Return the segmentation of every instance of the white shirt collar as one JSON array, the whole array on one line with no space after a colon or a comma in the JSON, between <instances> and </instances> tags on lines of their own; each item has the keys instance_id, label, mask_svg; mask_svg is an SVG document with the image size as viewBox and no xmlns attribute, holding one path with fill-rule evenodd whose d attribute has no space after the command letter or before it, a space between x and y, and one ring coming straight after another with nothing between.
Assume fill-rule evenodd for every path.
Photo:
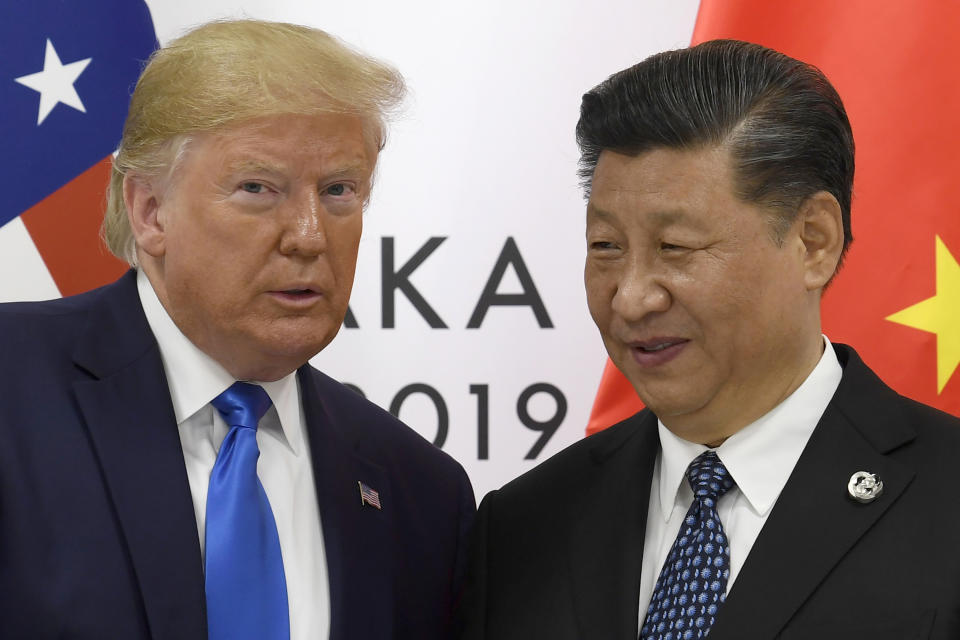
<instances>
[{"instance_id":1,"label":"white shirt collar","mask_svg":"<svg viewBox=\"0 0 960 640\"><path fill-rule=\"evenodd\" d=\"M137 287L142 307L159 347L178 426L198 412L208 407L210 401L237 381L221 365L191 342L178 328L160 302L148 278L141 268L137 275ZM271 411L275 411L279 421L267 420L260 427L287 445L295 455L299 454L302 444L302 432L293 426L299 424L300 409L299 394L295 371L275 382L255 382L262 386L270 397L273 404Z\"/></svg>"},{"instance_id":2,"label":"white shirt collar","mask_svg":"<svg viewBox=\"0 0 960 640\"><path fill-rule=\"evenodd\" d=\"M730 437L716 448L716 452L754 512L762 516L769 512L786 483L795 465L840 382L842 370L829 340L823 335L825 347L819 362L803 383L787 398L768 413ZM659 476L661 514L665 522L669 520L677 500L689 464L709 447L678 438L658 420L661 449Z\"/></svg>"}]
</instances>

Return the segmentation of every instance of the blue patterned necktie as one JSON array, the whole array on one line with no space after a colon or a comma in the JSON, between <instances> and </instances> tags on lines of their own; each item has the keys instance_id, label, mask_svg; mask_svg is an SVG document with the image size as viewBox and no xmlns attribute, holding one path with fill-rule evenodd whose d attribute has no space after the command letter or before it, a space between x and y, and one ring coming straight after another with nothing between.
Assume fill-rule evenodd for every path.
<instances>
[{"instance_id":1,"label":"blue patterned necktie","mask_svg":"<svg viewBox=\"0 0 960 640\"><path fill-rule=\"evenodd\" d=\"M696 458L687 469L687 478L694 494L694 499L686 515L655 586L640 635L641 640L688 640L706 637L726 596L729 573L729 545L716 509L718 500L735 484L714 451L706 451Z\"/></svg>"},{"instance_id":2,"label":"blue patterned necktie","mask_svg":"<svg viewBox=\"0 0 960 640\"><path fill-rule=\"evenodd\" d=\"M221 446L210 478L206 506L205 545L206 591L209 640L289 640L289 620L286 585L276 524L265 492L257 474L258 446L256 440L257 425L272 403L261 386L237 382L211 402L231 428Z\"/></svg>"}]
</instances>

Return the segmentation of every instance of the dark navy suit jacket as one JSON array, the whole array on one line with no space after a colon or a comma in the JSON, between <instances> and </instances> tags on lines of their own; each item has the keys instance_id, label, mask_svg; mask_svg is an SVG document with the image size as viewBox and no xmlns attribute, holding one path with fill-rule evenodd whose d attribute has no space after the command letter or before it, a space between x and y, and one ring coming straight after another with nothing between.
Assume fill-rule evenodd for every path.
<instances>
[{"instance_id":1,"label":"dark navy suit jacket","mask_svg":"<svg viewBox=\"0 0 960 640\"><path fill-rule=\"evenodd\" d=\"M709 640L891 640L960 638L960 420L900 396L883 384L848 346L834 344L843 370L842 380L754 544L710 632ZM464 607L468 640L637 640L639 587L651 479L659 446L656 416L646 410L623 422L577 443L484 499L477 518L475 546ZM883 495L863 505L848 496L847 481L857 471L875 472L884 483Z\"/></svg>"},{"instance_id":2,"label":"dark navy suit jacket","mask_svg":"<svg viewBox=\"0 0 960 640\"><path fill-rule=\"evenodd\" d=\"M158 348L140 306L133 271L114 284L79 296L49 302L0 304L0 593L0 638L103 640L206 640L204 580L197 530L177 427ZM450 611L459 592L465 534L474 516L474 496L462 467L390 415L306 364L298 373L317 487L331 590L331 640L436 639L449 637ZM358 480L379 492L382 511L361 504Z\"/></svg>"}]
</instances>

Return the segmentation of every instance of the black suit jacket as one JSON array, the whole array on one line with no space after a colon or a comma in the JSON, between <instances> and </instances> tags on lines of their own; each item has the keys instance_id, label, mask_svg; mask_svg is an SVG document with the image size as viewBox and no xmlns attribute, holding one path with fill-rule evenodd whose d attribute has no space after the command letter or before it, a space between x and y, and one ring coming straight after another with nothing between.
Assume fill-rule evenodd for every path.
<instances>
[{"instance_id":1,"label":"black suit jacket","mask_svg":"<svg viewBox=\"0 0 960 640\"><path fill-rule=\"evenodd\" d=\"M178 432L158 348L139 303L133 271L112 285L80 296L47 302L0 305L0 579L0 638L206 640L204 580L197 530ZM465 551L462 541L474 513L473 494L463 468L396 419L306 364L298 373L315 474L330 583L332 640L435 639L449 637L450 611L457 596ZM379 491L383 511L361 505L358 480Z\"/></svg>"},{"instance_id":2,"label":"black suit jacket","mask_svg":"<svg viewBox=\"0 0 960 640\"><path fill-rule=\"evenodd\" d=\"M897 395L877 378L848 346L835 345L844 372L841 383L801 456L739 574L709 636L710 640L865 639L960 638L960 441L960 420ZM469 640L637 640L639 584L651 477L659 445L655 415L645 410L618 425L575 444L483 500L478 514L464 614ZM879 474L885 492L872 503L860 504L848 497L847 482L853 473L863 470Z\"/></svg>"}]
</instances>

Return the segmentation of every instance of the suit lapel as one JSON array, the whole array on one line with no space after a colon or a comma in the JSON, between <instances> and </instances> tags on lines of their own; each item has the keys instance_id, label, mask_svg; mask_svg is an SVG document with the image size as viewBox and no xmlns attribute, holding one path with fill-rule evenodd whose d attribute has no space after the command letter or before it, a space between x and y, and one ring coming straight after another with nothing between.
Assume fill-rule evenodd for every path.
<instances>
[{"instance_id":1,"label":"suit lapel","mask_svg":"<svg viewBox=\"0 0 960 640\"><path fill-rule=\"evenodd\" d=\"M853 353L838 349L842 361L847 360L841 384L813 434L750 553L710 634L711 640L775 637L845 554L890 508L914 477L914 471L886 454L913 439L913 433L901 417L893 393L878 380ZM860 504L849 497L846 487L851 475L858 471L876 472L884 484L883 494L873 502Z\"/></svg>"},{"instance_id":2,"label":"suit lapel","mask_svg":"<svg viewBox=\"0 0 960 640\"><path fill-rule=\"evenodd\" d=\"M319 380L308 364L299 370L302 399L309 437L329 575L331 606L331 640L351 640L356 637L370 640L393 638L394 574L392 550L394 544L393 497L389 478L384 469L363 457L357 450L349 429L350 417L340 414L330 393L321 395ZM377 491L382 506L380 510L362 503L358 481Z\"/></svg>"},{"instance_id":3,"label":"suit lapel","mask_svg":"<svg viewBox=\"0 0 960 640\"><path fill-rule=\"evenodd\" d=\"M591 450L591 468L583 475L577 494L569 500L570 509L569 520L574 523L569 540L569 554L574 602L581 637L635 640L638 626L639 584L652 471L659 446L656 417L645 411L620 427L612 441L598 436L598 445Z\"/></svg>"},{"instance_id":4,"label":"suit lapel","mask_svg":"<svg viewBox=\"0 0 960 640\"><path fill-rule=\"evenodd\" d=\"M159 353L140 306L133 272L102 293L102 298L91 310L89 321L75 355L75 363L92 377L74 384L78 405L91 437L139 585L151 634L157 640L200 640L206 638L204 585L196 523L175 419Z\"/></svg>"}]
</instances>

